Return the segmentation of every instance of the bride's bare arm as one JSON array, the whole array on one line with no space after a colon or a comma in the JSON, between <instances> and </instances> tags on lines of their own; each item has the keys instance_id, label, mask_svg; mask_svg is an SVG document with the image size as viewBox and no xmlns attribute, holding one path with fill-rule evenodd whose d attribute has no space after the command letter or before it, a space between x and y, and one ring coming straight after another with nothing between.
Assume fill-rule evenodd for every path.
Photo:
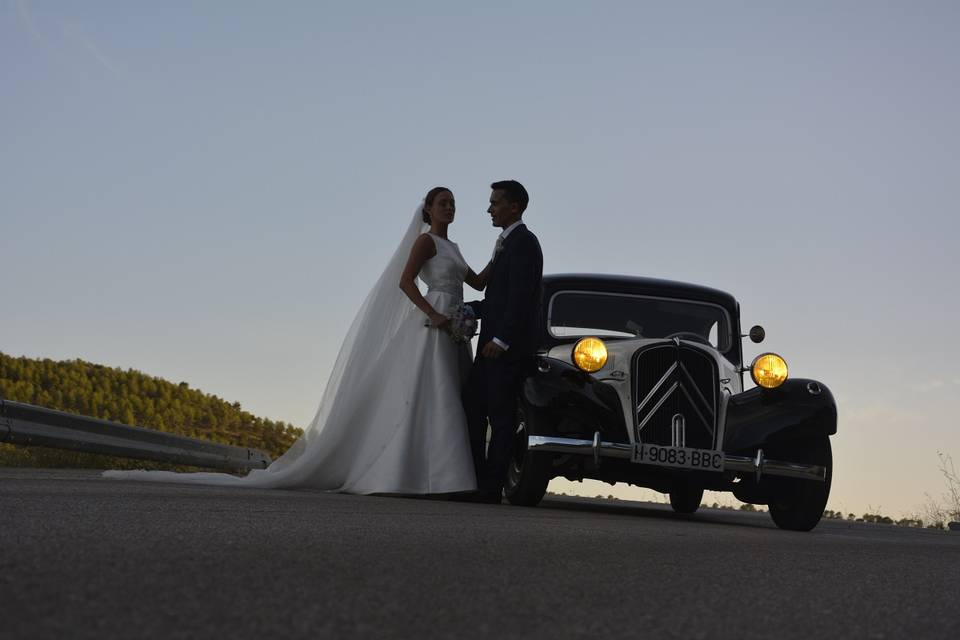
<instances>
[{"instance_id":1,"label":"bride's bare arm","mask_svg":"<svg viewBox=\"0 0 960 640\"><path fill-rule=\"evenodd\" d=\"M436 254L436 247L433 241L427 234L423 234L415 242L401 276L399 286L415 306L428 316L432 326L439 328L446 326L449 322L449 318L440 313L424 298L416 284L415 279L426 262Z\"/></svg>"},{"instance_id":2,"label":"bride's bare arm","mask_svg":"<svg viewBox=\"0 0 960 640\"><path fill-rule=\"evenodd\" d=\"M478 291L483 291L487 284L492 264L491 260L479 274L476 273L470 268L467 275L464 280L471 287Z\"/></svg>"}]
</instances>

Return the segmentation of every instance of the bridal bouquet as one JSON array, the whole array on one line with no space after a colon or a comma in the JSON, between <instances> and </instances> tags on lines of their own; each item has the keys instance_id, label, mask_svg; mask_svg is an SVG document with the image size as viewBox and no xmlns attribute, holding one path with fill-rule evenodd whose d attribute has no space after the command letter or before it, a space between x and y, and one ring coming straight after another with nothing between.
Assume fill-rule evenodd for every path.
<instances>
[{"instance_id":1,"label":"bridal bouquet","mask_svg":"<svg viewBox=\"0 0 960 640\"><path fill-rule=\"evenodd\" d=\"M450 322L447 329L455 343L464 343L470 341L477 332L477 321L476 316L472 308L468 305L462 303L455 306L447 312Z\"/></svg>"}]
</instances>

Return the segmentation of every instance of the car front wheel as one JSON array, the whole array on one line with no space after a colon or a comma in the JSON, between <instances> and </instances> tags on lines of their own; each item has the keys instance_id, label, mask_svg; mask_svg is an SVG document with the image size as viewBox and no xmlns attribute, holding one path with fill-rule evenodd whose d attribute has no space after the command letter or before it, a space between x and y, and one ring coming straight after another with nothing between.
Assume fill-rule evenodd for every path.
<instances>
[{"instance_id":1,"label":"car front wheel","mask_svg":"<svg viewBox=\"0 0 960 640\"><path fill-rule=\"evenodd\" d=\"M830 492L832 476L832 454L829 438L825 436L802 444L797 448L796 461L824 466L826 470L826 477L824 482L795 479L782 479L773 500L769 503L769 512L775 524L781 529L799 531L809 531L816 527L822 517Z\"/></svg>"},{"instance_id":2,"label":"car front wheel","mask_svg":"<svg viewBox=\"0 0 960 640\"><path fill-rule=\"evenodd\" d=\"M670 502L671 506L676 513L685 514L692 514L697 511L702 501L704 490L701 488L684 484L676 487L669 493Z\"/></svg>"},{"instance_id":3,"label":"car front wheel","mask_svg":"<svg viewBox=\"0 0 960 640\"><path fill-rule=\"evenodd\" d=\"M510 503L519 506L537 506L544 496L550 479L551 456L547 453L528 451L528 436L534 433L530 419L531 413L522 403L518 408L517 423L512 457L508 470L504 489L504 493Z\"/></svg>"}]
</instances>

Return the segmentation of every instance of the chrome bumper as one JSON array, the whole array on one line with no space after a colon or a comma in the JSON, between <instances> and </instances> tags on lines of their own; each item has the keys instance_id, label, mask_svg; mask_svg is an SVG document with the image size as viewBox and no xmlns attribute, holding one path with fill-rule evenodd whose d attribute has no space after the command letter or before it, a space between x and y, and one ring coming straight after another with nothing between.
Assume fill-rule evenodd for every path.
<instances>
[{"instance_id":1,"label":"chrome bumper","mask_svg":"<svg viewBox=\"0 0 960 640\"><path fill-rule=\"evenodd\" d=\"M601 441L597 431L593 440L565 438L548 436L528 436L528 449L534 451L592 456L597 464L603 458L633 459L633 446L629 444L607 442ZM724 471L735 471L741 476L746 474L753 475L758 480L764 475L770 475L820 481L825 481L827 471L823 466L795 463L766 459L761 448L755 457L739 456L725 454Z\"/></svg>"}]
</instances>

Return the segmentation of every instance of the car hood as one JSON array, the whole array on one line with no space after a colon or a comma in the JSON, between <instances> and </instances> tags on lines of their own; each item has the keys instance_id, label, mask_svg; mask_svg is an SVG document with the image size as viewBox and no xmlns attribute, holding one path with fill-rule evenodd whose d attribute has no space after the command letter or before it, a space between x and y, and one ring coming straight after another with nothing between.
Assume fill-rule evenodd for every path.
<instances>
[{"instance_id":1,"label":"car hood","mask_svg":"<svg viewBox=\"0 0 960 640\"><path fill-rule=\"evenodd\" d=\"M647 345L662 344L669 341L662 339L639 338L605 341L609 357L604 367L592 374L595 379L612 387L617 392L626 425L634 425L634 416L632 394L632 376L631 365L633 354L640 348ZM718 386L732 395L742 392L742 379L738 368L730 362L711 346L692 341L682 341L683 344L700 350L714 358L718 364L719 377ZM548 351L547 356L574 365L572 355L574 343L555 346ZM631 438L634 437L632 428L630 428Z\"/></svg>"},{"instance_id":2,"label":"car hood","mask_svg":"<svg viewBox=\"0 0 960 640\"><path fill-rule=\"evenodd\" d=\"M661 338L653 339L647 338L626 339L619 338L605 342L609 356L604 367L592 374L597 380L604 381L629 379L631 362L634 353L640 348L648 345L661 344L668 341ZM743 391L737 367L730 363L715 347L694 341L681 340L682 344L698 349L710 355L717 361L721 379L728 381L724 385L729 387L732 393ZM548 356L574 365L572 354L574 343L569 343L552 347L548 352Z\"/></svg>"}]
</instances>

